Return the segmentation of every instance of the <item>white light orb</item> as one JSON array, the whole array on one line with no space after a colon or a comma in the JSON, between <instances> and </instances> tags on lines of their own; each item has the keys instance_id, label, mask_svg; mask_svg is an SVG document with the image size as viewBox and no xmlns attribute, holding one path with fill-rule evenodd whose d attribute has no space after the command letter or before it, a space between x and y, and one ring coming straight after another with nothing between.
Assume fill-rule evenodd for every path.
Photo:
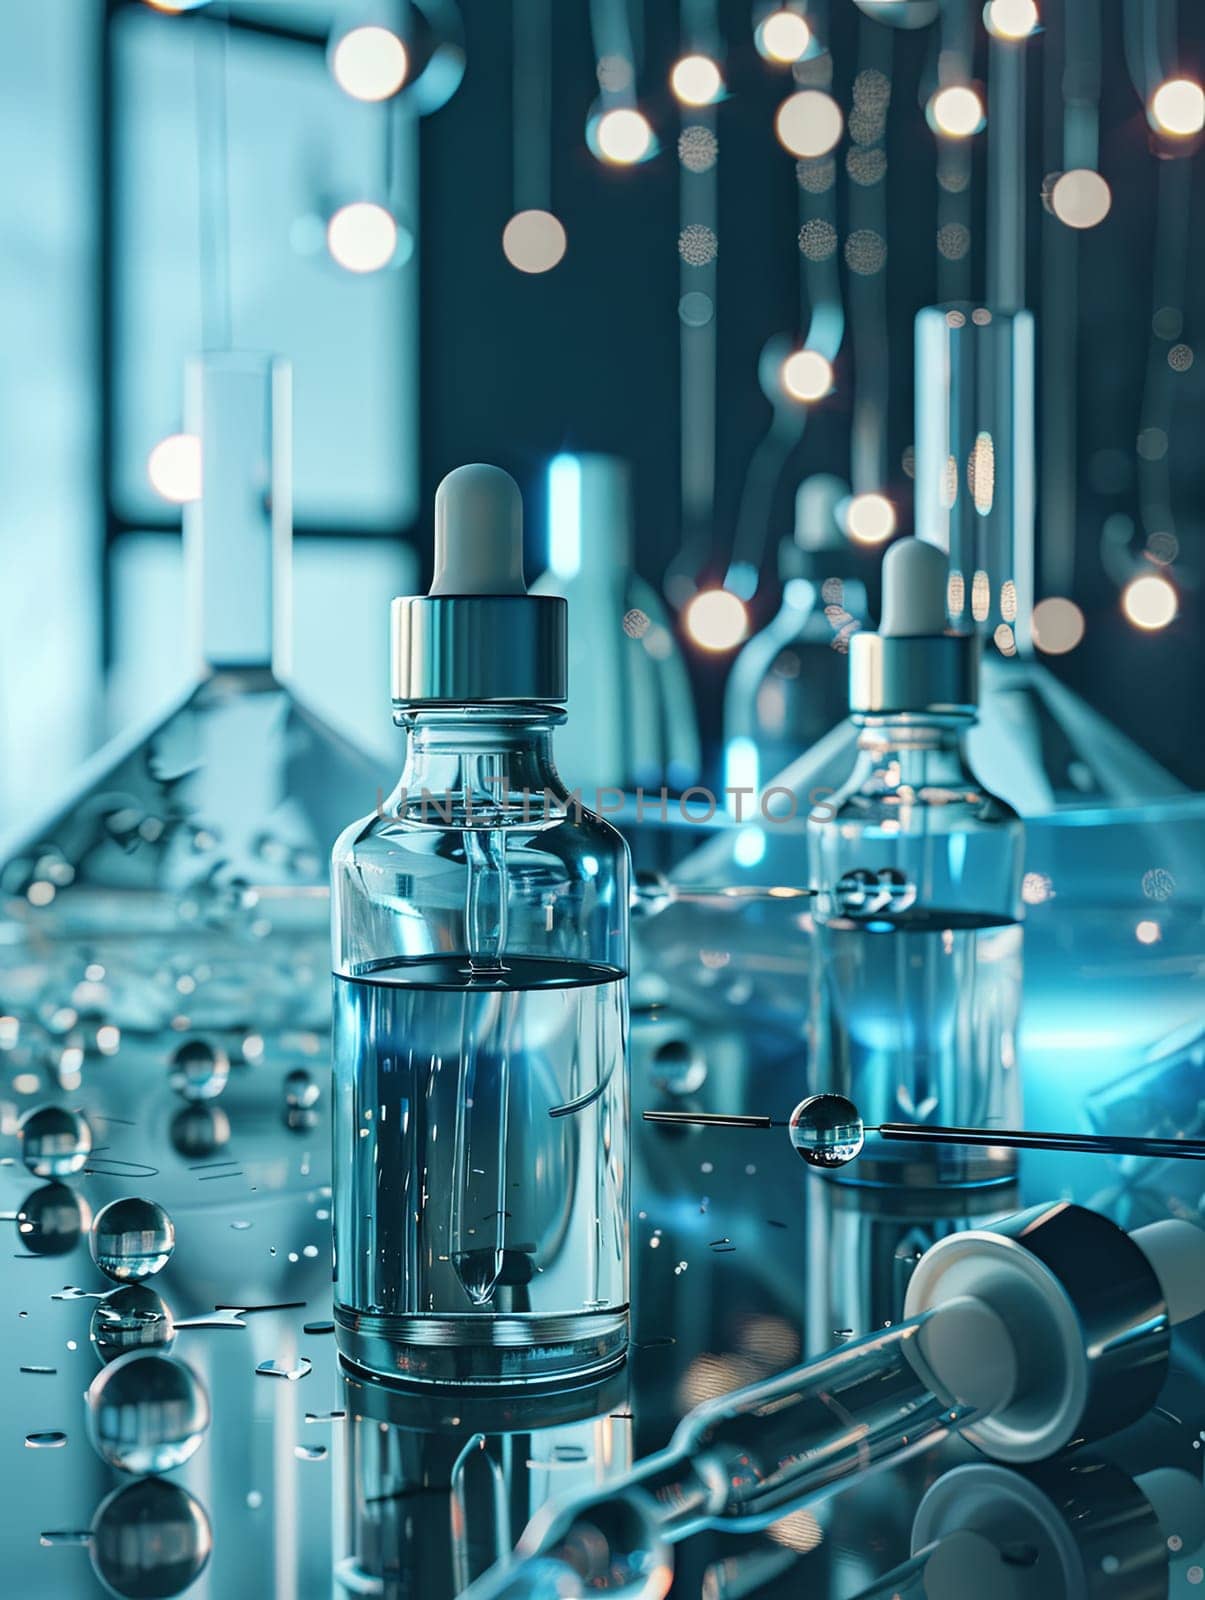
<instances>
[{"instance_id":1,"label":"white light orb","mask_svg":"<svg viewBox=\"0 0 1205 1600\"><path fill-rule=\"evenodd\" d=\"M1158 574L1147 574L1135 578L1128 583L1123 592L1122 603L1125 615L1133 625L1145 631L1156 631L1165 627L1175 619L1178 609L1178 597L1175 589L1168 579Z\"/></svg>"},{"instance_id":2,"label":"white light orb","mask_svg":"<svg viewBox=\"0 0 1205 1600\"><path fill-rule=\"evenodd\" d=\"M930 120L937 132L950 138L966 138L980 131L985 122L984 109L978 93L971 87L964 85L952 85L937 91L929 101Z\"/></svg>"},{"instance_id":3,"label":"white light orb","mask_svg":"<svg viewBox=\"0 0 1205 1600\"><path fill-rule=\"evenodd\" d=\"M1205 90L1193 80L1179 78L1166 81L1155 92L1151 99L1149 111L1151 121L1160 131L1178 137L1190 137L1200 133L1205 126Z\"/></svg>"},{"instance_id":4,"label":"white light orb","mask_svg":"<svg viewBox=\"0 0 1205 1600\"><path fill-rule=\"evenodd\" d=\"M1039 16L1037 7L1033 0L990 0L984 11L984 19L989 32L1001 39L1021 40L1031 34L1038 24Z\"/></svg>"},{"instance_id":5,"label":"white light orb","mask_svg":"<svg viewBox=\"0 0 1205 1600\"><path fill-rule=\"evenodd\" d=\"M327 226L327 246L334 261L350 272L364 274L377 271L388 265L394 257L398 240L397 224L389 211L377 203L361 201L342 206L331 217Z\"/></svg>"},{"instance_id":6,"label":"white light orb","mask_svg":"<svg viewBox=\"0 0 1205 1600\"><path fill-rule=\"evenodd\" d=\"M1111 190L1105 179L1092 169L1074 169L1061 174L1050 193L1050 204L1054 213L1065 225L1077 229L1087 229L1097 226L1107 216L1111 206Z\"/></svg>"},{"instance_id":7,"label":"white light orb","mask_svg":"<svg viewBox=\"0 0 1205 1600\"><path fill-rule=\"evenodd\" d=\"M820 90L808 89L791 94L780 106L775 119L775 129L779 141L787 151L800 158L813 159L827 154L839 141L843 132L844 120L840 108L831 96Z\"/></svg>"},{"instance_id":8,"label":"white light orb","mask_svg":"<svg viewBox=\"0 0 1205 1600\"><path fill-rule=\"evenodd\" d=\"M745 606L737 596L726 590L707 590L697 593L689 602L684 615L685 627L691 639L701 648L715 652L730 650L743 641L748 632L748 618Z\"/></svg>"},{"instance_id":9,"label":"white light orb","mask_svg":"<svg viewBox=\"0 0 1205 1600\"><path fill-rule=\"evenodd\" d=\"M1152 920L1146 919L1139 922L1136 926L1135 932L1137 940L1144 945L1151 945L1157 943L1161 938L1161 930L1159 924Z\"/></svg>"},{"instance_id":10,"label":"white light orb","mask_svg":"<svg viewBox=\"0 0 1205 1600\"><path fill-rule=\"evenodd\" d=\"M876 21L897 29L910 30L926 27L936 19L941 9L941 0L853 0L859 10Z\"/></svg>"},{"instance_id":11,"label":"white light orb","mask_svg":"<svg viewBox=\"0 0 1205 1600\"><path fill-rule=\"evenodd\" d=\"M405 81L409 64L405 45L391 30L378 26L361 26L350 30L338 41L331 58L331 68L338 86L355 99L367 102L378 102L389 98L397 92Z\"/></svg>"},{"instance_id":12,"label":"white light orb","mask_svg":"<svg viewBox=\"0 0 1205 1600\"><path fill-rule=\"evenodd\" d=\"M693 54L682 58L674 65L670 80L672 90L677 99L684 104L697 107L713 103L719 96L723 87L723 81L718 65L709 57L699 54Z\"/></svg>"},{"instance_id":13,"label":"white light orb","mask_svg":"<svg viewBox=\"0 0 1205 1600\"><path fill-rule=\"evenodd\" d=\"M829 393L833 386L833 370L830 362L818 351L805 349L791 353L784 361L780 371L782 387L790 397L804 403L810 403L821 399Z\"/></svg>"},{"instance_id":14,"label":"white light orb","mask_svg":"<svg viewBox=\"0 0 1205 1600\"><path fill-rule=\"evenodd\" d=\"M1035 646L1045 654L1064 654L1076 648L1082 640L1085 630L1085 619L1082 611L1076 603L1064 597L1051 597L1038 602L1032 611L1031 629Z\"/></svg>"},{"instance_id":15,"label":"white light orb","mask_svg":"<svg viewBox=\"0 0 1205 1600\"><path fill-rule=\"evenodd\" d=\"M502 234L502 248L507 259L517 270L530 274L541 274L554 268L564 257L567 246L567 238L564 226L556 216L544 210L533 209L515 213L507 223Z\"/></svg>"},{"instance_id":16,"label":"white light orb","mask_svg":"<svg viewBox=\"0 0 1205 1600\"><path fill-rule=\"evenodd\" d=\"M874 492L858 494L850 500L846 509L846 530L850 538L861 544L874 545L881 544L890 538L896 529L896 514L891 502L883 495Z\"/></svg>"},{"instance_id":17,"label":"white light orb","mask_svg":"<svg viewBox=\"0 0 1205 1600\"><path fill-rule=\"evenodd\" d=\"M201 440L196 434L178 433L164 438L150 450L147 462L147 475L153 489L164 499L176 505L200 500L202 484L201 463Z\"/></svg>"},{"instance_id":18,"label":"white light orb","mask_svg":"<svg viewBox=\"0 0 1205 1600\"><path fill-rule=\"evenodd\" d=\"M762 57L781 65L792 64L803 56L811 41L810 29L804 17L789 9L782 9L769 14L755 30L755 44Z\"/></svg>"},{"instance_id":19,"label":"white light orb","mask_svg":"<svg viewBox=\"0 0 1205 1600\"><path fill-rule=\"evenodd\" d=\"M627 165L640 162L651 152L653 141L652 129L643 114L636 109L619 107L605 112L597 123L596 136L599 151L604 159L616 165Z\"/></svg>"}]
</instances>

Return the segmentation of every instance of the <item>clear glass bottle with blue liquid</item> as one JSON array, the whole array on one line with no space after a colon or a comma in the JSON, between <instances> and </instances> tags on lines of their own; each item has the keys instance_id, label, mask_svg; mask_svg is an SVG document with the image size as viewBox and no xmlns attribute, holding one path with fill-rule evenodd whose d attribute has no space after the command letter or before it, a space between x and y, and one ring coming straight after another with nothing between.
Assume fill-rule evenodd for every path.
<instances>
[{"instance_id":1,"label":"clear glass bottle with blue liquid","mask_svg":"<svg viewBox=\"0 0 1205 1600\"><path fill-rule=\"evenodd\" d=\"M927 1187L1005 1183L1015 1178L1015 1152L1001 1147L911 1146L876 1138L872 1128L883 1122L1010 1128L1022 1126L1017 1036L1023 935L1019 921L1023 825L1009 805L986 790L967 762L964 745L977 713L978 639L947 628L947 556L932 544L909 538L890 547L884 559L880 631L856 633L850 641L850 708L859 746L854 769L843 787L814 807L807 823L816 946L811 1027L815 1087L853 1100L869 1130L861 1159L837 1175L838 1181Z\"/></svg>"},{"instance_id":2,"label":"clear glass bottle with blue liquid","mask_svg":"<svg viewBox=\"0 0 1205 1600\"><path fill-rule=\"evenodd\" d=\"M522 576L522 508L516 484L497 468L474 464L451 473L436 494L435 576L429 594L393 602L394 718L407 732L407 758L397 787L375 814L345 830L333 855L336 1323L341 1354L361 1370L398 1380L505 1386L565 1380L602 1371L624 1359L628 1334L628 857L623 838L564 786L552 761L552 738L566 694L566 606L563 598L527 594Z\"/></svg>"}]
</instances>

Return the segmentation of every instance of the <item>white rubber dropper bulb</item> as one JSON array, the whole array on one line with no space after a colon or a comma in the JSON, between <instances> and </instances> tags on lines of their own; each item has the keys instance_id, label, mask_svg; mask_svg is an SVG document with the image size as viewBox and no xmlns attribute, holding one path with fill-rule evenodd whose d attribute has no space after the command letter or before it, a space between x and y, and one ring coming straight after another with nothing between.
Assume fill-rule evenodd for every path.
<instances>
[{"instance_id":1,"label":"white rubber dropper bulb","mask_svg":"<svg viewBox=\"0 0 1205 1600\"><path fill-rule=\"evenodd\" d=\"M433 596L523 595L527 592L523 574L523 531L522 502L518 486L506 472L489 464L467 464L448 474L437 487L435 505L434 576L428 593Z\"/></svg>"},{"instance_id":2,"label":"white rubber dropper bulb","mask_svg":"<svg viewBox=\"0 0 1205 1600\"><path fill-rule=\"evenodd\" d=\"M1171 1324L1176 1325L1205 1313L1205 1229L1180 1219L1168 1219L1140 1227L1128 1236L1141 1249L1159 1281Z\"/></svg>"},{"instance_id":3,"label":"white rubber dropper bulb","mask_svg":"<svg viewBox=\"0 0 1205 1600\"><path fill-rule=\"evenodd\" d=\"M923 637L943 634L947 629L947 597L948 561L944 552L929 542L909 537L892 544L884 555L882 566L882 602L879 635L886 637Z\"/></svg>"}]
</instances>

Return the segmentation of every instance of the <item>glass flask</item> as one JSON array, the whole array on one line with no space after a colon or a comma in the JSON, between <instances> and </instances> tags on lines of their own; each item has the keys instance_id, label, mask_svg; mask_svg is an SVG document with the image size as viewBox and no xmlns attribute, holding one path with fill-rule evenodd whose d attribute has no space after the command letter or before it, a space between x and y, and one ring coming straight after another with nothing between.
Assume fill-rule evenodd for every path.
<instances>
[{"instance_id":1,"label":"glass flask","mask_svg":"<svg viewBox=\"0 0 1205 1600\"><path fill-rule=\"evenodd\" d=\"M1031 624L1034 597L1035 419L1034 320L1028 310L1005 311L968 303L925 307L916 316L916 533L949 553L948 608L954 628L979 632L984 641L981 717L968 738L973 763L991 787L1027 818L1067 805L1122 804L1168 798L1185 792L1175 778L1036 659ZM1055 471L1071 470L1056 459Z\"/></svg>"},{"instance_id":2,"label":"glass flask","mask_svg":"<svg viewBox=\"0 0 1205 1600\"><path fill-rule=\"evenodd\" d=\"M394 602L394 702L408 735L406 764L394 791L376 813L343 832L333 858L336 1322L341 1351L355 1366L393 1378L490 1385L523 1384L600 1371L622 1360L627 1343L628 1115L627 1056L628 860L622 837L567 792L552 762L552 735L565 693L565 602L526 594L522 584L521 505L513 482L498 469L474 465L445 479L436 500L436 576L429 595Z\"/></svg>"},{"instance_id":3,"label":"glass flask","mask_svg":"<svg viewBox=\"0 0 1205 1600\"><path fill-rule=\"evenodd\" d=\"M559 454L550 460L547 471L548 568L531 587L534 594L563 596L574 619L568 643L568 723L558 739L558 754L576 782L591 792L604 787L685 787L697 780L700 764L698 726L688 673L661 597L634 571L631 476L627 461L607 454Z\"/></svg>"},{"instance_id":4,"label":"glass flask","mask_svg":"<svg viewBox=\"0 0 1205 1600\"><path fill-rule=\"evenodd\" d=\"M858 1106L869 1132L857 1166L830 1174L836 1181L930 1186L1010 1181L1015 1175L1015 1153L993 1147L933 1148L917 1157L875 1137L873 1126L891 1121L984 1127L1020 1125L1020 1083L1016 1045L1021 979L1020 899L1023 827L1011 808L985 790L965 760L964 738L975 717L975 640L945 633L946 558L934 546L907 539L892 546L885 559L883 617L879 634L860 634L851 645L851 719L858 728L858 758L847 782L808 816L808 849L815 941L811 1035L816 1090L844 1095Z\"/></svg>"},{"instance_id":5,"label":"glass flask","mask_svg":"<svg viewBox=\"0 0 1205 1600\"><path fill-rule=\"evenodd\" d=\"M768 625L746 643L734 663L725 692L724 721L726 783L745 786L756 794L843 719L846 707L848 636L866 623L866 586L854 576L856 558L837 521L837 507L848 498L848 486L833 475L819 474L802 481L796 495L794 533L780 542L778 568L782 591L781 608Z\"/></svg>"},{"instance_id":6,"label":"glass flask","mask_svg":"<svg viewBox=\"0 0 1205 1600\"><path fill-rule=\"evenodd\" d=\"M0 1009L9 1019L0 1048L0 1085L15 1072L37 1075L41 1099L81 1095L89 1112L127 1124L165 1121L182 1104L171 1086L173 1059L188 1040L230 1063L220 1102L231 1113L277 1103L280 1075L299 1061L322 1058L329 1021L327 864L330 847L347 816L370 806L383 781L378 766L301 701L288 686L291 570L291 376L288 364L258 354L215 353L188 364L184 398L185 432L200 441L200 496L184 507L183 543L188 616L180 620L195 642L198 681L147 727L119 736L91 759L67 794L0 855ZM195 1175L169 1154L153 1193L170 1209L199 1203ZM138 1155L136 1135L118 1135L114 1155Z\"/></svg>"}]
</instances>

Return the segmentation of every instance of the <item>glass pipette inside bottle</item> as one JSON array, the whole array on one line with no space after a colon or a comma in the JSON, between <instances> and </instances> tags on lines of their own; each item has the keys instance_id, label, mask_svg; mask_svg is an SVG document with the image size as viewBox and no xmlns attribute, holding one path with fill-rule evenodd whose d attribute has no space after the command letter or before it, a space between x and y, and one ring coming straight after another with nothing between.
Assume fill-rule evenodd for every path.
<instances>
[{"instance_id":1,"label":"glass pipette inside bottle","mask_svg":"<svg viewBox=\"0 0 1205 1600\"><path fill-rule=\"evenodd\" d=\"M460 1059L463 1088L456 1106L454 1177L451 1199L450 1231L453 1264L466 1293L476 1307L489 1304L504 1265L507 1185L507 1147L510 1082L510 1031L516 1009L513 994L505 993L506 893L505 837L501 831L474 827L469 816L463 836L468 873L465 902L465 925L470 984L497 985L498 1027L488 1030L492 1048L484 1050L478 1033L479 1003L470 993L462 999ZM477 779L505 781L504 763L501 770L472 774ZM493 768L494 758L484 758L482 768ZM491 794L482 802L486 808L496 804Z\"/></svg>"}]
</instances>

